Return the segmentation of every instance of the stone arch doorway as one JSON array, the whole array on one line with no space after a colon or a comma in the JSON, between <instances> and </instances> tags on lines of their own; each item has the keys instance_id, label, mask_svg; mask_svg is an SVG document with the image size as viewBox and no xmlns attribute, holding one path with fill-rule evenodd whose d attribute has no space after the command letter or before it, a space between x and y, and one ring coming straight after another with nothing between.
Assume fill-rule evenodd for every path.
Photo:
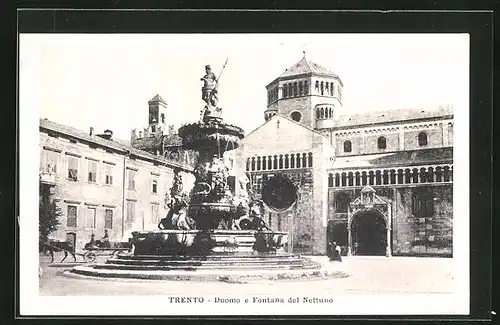
<instances>
[{"instance_id":1,"label":"stone arch doorway","mask_svg":"<svg viewBox=\"0 0 500 325\"><path fill-rule=\"evenodd\" d=\"M369 210L367 211L361 211L353 215L351 223L352 241L352 251L353 255L358 255L385 256L387 248L387 228L384 216L375 210Z\"/></svg>"}]
</instances>

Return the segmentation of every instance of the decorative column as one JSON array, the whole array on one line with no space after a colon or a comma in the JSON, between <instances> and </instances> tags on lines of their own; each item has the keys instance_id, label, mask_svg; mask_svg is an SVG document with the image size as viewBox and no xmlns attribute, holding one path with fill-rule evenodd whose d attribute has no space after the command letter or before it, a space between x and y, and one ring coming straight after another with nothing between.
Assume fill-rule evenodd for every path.
<instances>
[{"instance_id":1,"label":"decorative column","mask_svg":"<svg viewBox=\"0 0 500 325\"><path fill-rule=\"evenodd\" d=\"M391 205L389 204L387 204L387 220L386 229L387 233L386 238L387 238L386 249L386 257L391 257L391 239L392 241L391 235L392 217L392 212Z\"/></svg>"},{"instance_id":2,"label":"decorative column","mask_svg":"<svg viewBox=\"0 0 500 325\"><path fill-rule=\"evenodd\" d=\"M348 244L347 242L348 247L347 256L352 256L352 242L351 223L351 210L349 207L348 209L347 223L348 239Z\"/></svg>"},{"instance_id":3,"label":"decorative column","mask_svg":"<svg viewBox=\"0 0 500 325\"><path fill-rule=\"evenodd\" d=\"M399 132L399 148L400 150L404 150L404 129L401 129Z\"/></svg>"},{"instance_id":4,"label":"decorative column","mask_svg":"<svg viewBox=\"0 0 500 325\"><path fill-rule=\"evenodd\" d=\"M443 146L448 146L448 136L449 138L448 129L448 123L442 123L442 134Z\"/></svg>"}]
</instances>

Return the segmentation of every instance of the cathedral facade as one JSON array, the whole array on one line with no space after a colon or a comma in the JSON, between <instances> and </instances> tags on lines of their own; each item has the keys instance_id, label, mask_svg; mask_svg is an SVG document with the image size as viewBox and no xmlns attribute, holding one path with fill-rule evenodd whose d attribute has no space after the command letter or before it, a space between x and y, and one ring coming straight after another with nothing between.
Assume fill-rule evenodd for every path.
<instances>
[{"instance_id":1,"label":"cathedral facade","mask_svg":"<svg viewBox=\"0 0 500 325\"><path fill-rule=\"evenodd\" d=\"M254 195L261 196L263 186L277 175L287 178L295 187L295 202L291 207L281 208L267 205L265 220L272 229L290 232L290 251L305 254L326 254L329 242L336 241L346 255L385 255L452 256L453 184L453 109L449 105L426 109L419 108L369 112L362 114L350 114L343 110L342 101L343 84L339 76L320 65L304 58L289 68L267 86L268 102L264 115L265 122L243 139L240 147L233 152L236 167L248 174Z\"/></svg>"}]
</instances>

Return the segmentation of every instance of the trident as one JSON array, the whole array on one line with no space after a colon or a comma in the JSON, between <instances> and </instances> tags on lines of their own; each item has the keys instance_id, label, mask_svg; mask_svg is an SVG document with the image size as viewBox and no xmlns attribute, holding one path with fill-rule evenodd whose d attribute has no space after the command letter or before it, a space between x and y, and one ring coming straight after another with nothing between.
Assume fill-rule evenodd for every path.
<instances>
[{"instance_id":1,"label":"trident","mask_svg":"<svg viewBox=\"0 0 500 325\"><path fill-rule=\"evenodd\" d=\"M216 80L216 86L213 88L215 89L217 88L219 84L219 80L223 72L226 65L227 65L228 59L227 57L225 61L225 62L217 79Z\"/></svg>"}]
</instances>

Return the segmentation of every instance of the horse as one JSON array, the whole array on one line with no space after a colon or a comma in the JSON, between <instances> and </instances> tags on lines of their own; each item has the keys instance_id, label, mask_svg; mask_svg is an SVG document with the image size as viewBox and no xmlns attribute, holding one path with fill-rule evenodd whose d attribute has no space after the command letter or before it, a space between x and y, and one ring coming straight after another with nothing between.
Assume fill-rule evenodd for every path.
<instances>
[{"instance_id":1,"label":"horse","mask_svg":"<svg viewBox=\"0 0 500 325\"><path fill-rule=\"evenodd\" d=\"M54 251L58 252L60 251L64 252L64 256L60 262L61 264L67 257L69 252L73 257L75 262L76 262L75 248L70 242L64 242L53 240L48 240L48 241L44 243L44 252L45 254L49 253L51 256L51 263L55 262L54 261Z\"/></svg>"}]
</instances>

